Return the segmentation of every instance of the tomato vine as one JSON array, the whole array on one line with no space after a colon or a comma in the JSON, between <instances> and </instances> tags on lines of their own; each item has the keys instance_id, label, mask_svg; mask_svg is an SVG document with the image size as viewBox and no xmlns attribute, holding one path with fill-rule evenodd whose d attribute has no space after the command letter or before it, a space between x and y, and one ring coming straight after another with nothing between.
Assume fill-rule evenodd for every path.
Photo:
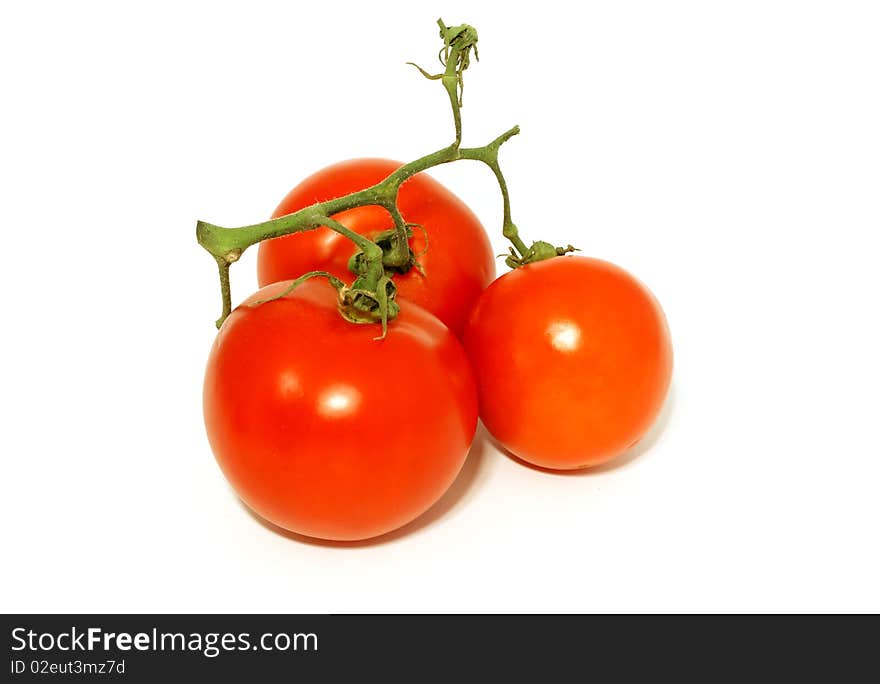
<instances>
[{"instance_id":1,"label":"tomato vine","mask_svg":"<svg viewBox=\"0 0 880 684\"><path fill-rule=\"evenodd\" d=\"M471 54L478 59L476 29L466 24L448 27L438 19L443 46L440 53L440 61L444 68L441 73L433 74L413 64L427 79L440 81L448 94L455 127L455 138L453 144L403 165L374 186L331 200L317 203L285 216L237 228L226 228L202 221L197 222L197 240L214 258L218 266L223 311L216 323L218 329L231 312L230 266L238 260L247 248L262 241L325 226L353 241L361 252L351 263L356 277L350 287L334 276L328 278L339 294L339 310L345 318L355 323L381 323L384 337L388 320L393 319L398 311L392 274L405 272L416 265L416 257L410 249L408 239L414 226L406 223L398 207L398 196L401 185L413 175L439 165L461 160L481 161L491 169L499 185L503 203L502 234L512 243L506 263L512 268L572 251L573 247L558 247L539 241L527 247L511 217L509 191L497 157L501 145L521 131L516 125L482 147L462 147L461 109L464 71L469 67ZM385 248L348 228L332 217L339 212L370 205L380 206L390 213L395 228L384 242ZM329 274L312 271L293 281L281 296L304 280Z\"/></svg>"}]
</instances>

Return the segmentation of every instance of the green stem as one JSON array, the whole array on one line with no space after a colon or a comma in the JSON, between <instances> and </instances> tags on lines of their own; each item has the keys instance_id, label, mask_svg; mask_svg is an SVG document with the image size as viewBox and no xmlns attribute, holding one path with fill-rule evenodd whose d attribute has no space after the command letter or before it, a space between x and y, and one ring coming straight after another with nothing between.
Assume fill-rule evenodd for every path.
<instances>
[{"instance_id":1,"label":"green stem","mask_svg":"<svg viewBox=\"0 0 880 684\"><path fill-rule=\"evenodd\" d=\"M460 109L461 104L459 92L459 88L460 78L456 71L456 64L460 56L459 51L453 48L450 53L441 81L448 95L453 115L455 131L455 139L454 146L457 147L461 144L462 136L462 125Z\"/></svg>"},{"instance_id":2,"label":"green stem","mask_svg":"<svg viewBox=\"0 0 880 684\"><path fill-rule=\"evenodd\" d=\"M396 192L395 195L395 200L386 208L390 213L395 226L394 231L395 238L390 253L385 256L384 265L390 268L407 269L411 266L412 260L412 253L410 249L408 240L409 236L406 222L397 205Z\"/></svg>"},{"instance_id":3,"label":"green stem","mask_svg":"<svg viewBox=\"0 0 880 684\"><path fill-rule=\"evenodd\" d=\"M483 148L461 150L461 156L465 159L475 159L488 165L493 172L499 185L503 201L503 224L502 231L504 236L510 241L520 257L526 256L528 249L520 237L517 227L512 220L509 193L506 182L498 161L498 151L501 145L513 135L519 133L519 127L516 126Z\"/></svg>"},{"instance_id":4,"label":"green stem","mask_svg":"<svg viewBox=\"0 0 880 684\"><path fill-rule=\"evenodd\" d=\"M231 294L229 270L231 264L226 258L218 257L214 257L218 265L222 300L222 313L215 323L218 329L231 312Z\"/></svg>"},{"instance_id":5,"label":"green stem","mask_svg":"<svg viewBox=\"0 0 880 684\"><path fill-rule=\"evenodd\" d=\"M331 217L322 216L320 223L339 233L353 242L363 253L367 266L363 275L359 275L352 287L375 292L380 280L384 275L383 253L381 248L371 240L351 230Z\"/></svg>"}]
</instances>

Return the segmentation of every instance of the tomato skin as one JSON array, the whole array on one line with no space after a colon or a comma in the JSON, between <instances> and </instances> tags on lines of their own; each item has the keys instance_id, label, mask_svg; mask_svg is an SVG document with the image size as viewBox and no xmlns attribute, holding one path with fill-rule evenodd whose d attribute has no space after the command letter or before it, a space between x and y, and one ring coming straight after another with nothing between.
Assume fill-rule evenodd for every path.
<instances>
[{"instance_id":1,"label":"tomato skin","mask_svg":"<svg viewBox=\"0 0 880 684\"><path fill-rule=\"evenodd\" d=\"M286 283L276 283L257 292L232 312L221 328L210 353L204 385L204 415L209 440L220 467L240 498L256 513L275 524L299 534L330 540L355 540L373 537L401 527L428 509L452 483L463 464L474 435L477 416L476 390L469 364L460 343L438 319L418 307L402 300L400 316L389 324L388 337L378 342L379 326L347 323L336 310L336 292L324 281L307 281L282 299L257 305L252 303L279 292Z\"/></svg>"},{"instance_id":2,"label":"tomato skin","mask_svg":"<svg viewBox=\"0 0 880 684\"><path fill-rule=\"evenodd\" d=\"M426 309L438 317L456 334L460 335L475 300L495 276L495 258L488 236L477 218L459 198L427 174L422 173L414 176L401 186L398 205L404 220L422 225L425 232L414 227L410 244L422 267L424 275L416 269L393 276L400 297ZM258 280L261 287L272 282L295 278L310 270L327 270L350 284L353 276L348 269L348 260L358 250L351 241L326 227L261 242L258 255ZM334 199L376 184L401 166L399 162L382 159L353 159L324 168L301 182L282 201L273 214L273 218L288 214L317 202ZM383 231L394 228L389 212L379 207L366 206L339 213L334 217L352 230L371 238Z\"/></svg>"},{"instance_id":3,"label":"tomato skin","mask_svg":"<svg viewBox=\"0 0 880 684\"><path fill-rule=\"evenodd\" d=\"M515 456L538 466L553 469L573 469L599 465L619 455L643 437L660 413L670 384L672 368L672 346L663 310L648 289L624 270L605 261L584 257L558 257L524 266L500 277L486 289L472 313L463 340L477 376L481 418L492 435Z\"/></svg>"}]
</instances>

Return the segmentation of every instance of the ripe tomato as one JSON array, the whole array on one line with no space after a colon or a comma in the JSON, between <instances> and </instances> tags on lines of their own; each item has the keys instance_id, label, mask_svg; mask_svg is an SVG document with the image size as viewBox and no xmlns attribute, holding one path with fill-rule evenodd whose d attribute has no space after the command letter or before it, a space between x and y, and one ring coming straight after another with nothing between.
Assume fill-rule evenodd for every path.
<instances>
[{"instance_id":1,"label":"ripe tomato","mask_svg":"<svg viewBox=\"0 0 880 684\"><path fill-rule=\"evenodd\" d=\"M422 226L424 231L414 227L410 244L422 267L423 273L414 268L407 273L393 276L400 297L432 312L457 334L461 332L474 303L481 292L495 276L494 255L488 236L477 218L460 199L428 175L421 173L408 180L400 189L398 205L405 220ZM258 279L261 286L277 281L295 278L311 270L326 270L348 282L353 278L347 263L357 249L351 241L328 228L322 227L312 231L290 235L262 242L258 254ZM327 167L305 179L286 196L273 214L273 218L297 211L316 202L337 198L378 183L402 165L398 162L381 159L355 159ZM390 214L380 207L366 206L339 213L334 217L349 228L370 238L394 227Z\"/></svg>"},{"instance_id":2,"label":"ripe tomato","mask_svg":"<svg viewBox=\"0 0 880 684\"><path fill-rule=\"evenodd\" d=\"M655 298L642 284L619 267L597 259L581 257L558 257L520 267L493 282L478 300L463 338L477 378L481 417L490 433L513 454L531 463L553 469L570 469L594 466L614 458L641 439L657 417L669 388L672 366L672 348L665 317Z\"/></svg>"},{"instance_id":3,"label":"ripe tomato","mask_svg":"<svg viewBox=\"0 0 880 684\"><path fill-rule=\"evenodd\" d=\"M437 318L406 301L384 340L377 341L378 326L350 324L336 312L336 292L324 282L308 281L281 299L261 304L253 303L280 292L286 283L277 283L260 290L232 312L221 327L209 357L204 387L204 414L209 440L220 467L240 498L258 514L281 527L308 536L338 541L370 538L398 528L427 510L453 482L465 459L475 431L477 415L476 391L468 360L459 342Z\"/></svg>"}]
</instances>

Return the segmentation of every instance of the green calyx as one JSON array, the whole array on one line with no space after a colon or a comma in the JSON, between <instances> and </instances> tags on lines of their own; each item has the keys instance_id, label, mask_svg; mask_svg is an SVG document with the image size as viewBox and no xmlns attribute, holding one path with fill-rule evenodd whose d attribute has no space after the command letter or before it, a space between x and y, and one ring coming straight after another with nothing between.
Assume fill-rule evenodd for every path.
<instances>
[{"instance_id":1,"label":"green calyx","mask_svg":"<svg viewBox=\"0 0 880 684\"><path fill-rule=\"evenodd\" d=\"M514 269L532 263L564 255L579 250L571 245L563 247L558 247L543 241L536 241L520 255L512 246L510 249L510 254L506 256L505 262L509 267Z\"/></svg>"},{"instance_id":2,"label":"green calyx","mask_svg":"<svg viewBox=\"0 0 880 684\"><path fill-rule=\"evenodd\" d=\"M326 271L311 271L292 281L288 286L278 293L265 299L257 300L253 305L263 305L282 298L288 295L304 282L316 277L326 278L331 286L337 291L338 307L341 315L350 322L360 324L372 324L379 323L382 327L382 335L375 339L383 339L387 332L387 321L395 318L399 312L399 306L395 301L396 287L390 278L384 275L380 277L375 287L367 289L363 284L368 281L369 276L360 276L350 288L342 280Z\"/></svg>"},{"instance_id":3,"label":"green calyx","mask_svg":"<svg viewBox=\"0 0 880 684\"><path fill-rule=\"evenodd\" d=\"M405 224L404 233L406 240L401 240L401 233L397 228L384 231L374 236L372 240L382 251L382 262L385 274L389 276L406 274L417 264L417 258L410 247L408 240L412 235L412 224ZM369 261L364 251L358 251L349 259L348 268L354 275L363 275L369 267Z\"/></svg>"},{"instance_id":4,"label":"green calyx","mask_svg":"<svg viewBox=\"0 0 880 684\"><path fill-rule=\"evenodd\" d=\"M383 329L380 336L373 339L384 339L387 333L388 321L394 319L399 313L399 305L395 302L396 288L390 277L384 275L374 289L363 289L352 286L338 289L339 309L342 316L350 322L360 324L372 324L379 323Z\"/></svg>"}]
</instances>

